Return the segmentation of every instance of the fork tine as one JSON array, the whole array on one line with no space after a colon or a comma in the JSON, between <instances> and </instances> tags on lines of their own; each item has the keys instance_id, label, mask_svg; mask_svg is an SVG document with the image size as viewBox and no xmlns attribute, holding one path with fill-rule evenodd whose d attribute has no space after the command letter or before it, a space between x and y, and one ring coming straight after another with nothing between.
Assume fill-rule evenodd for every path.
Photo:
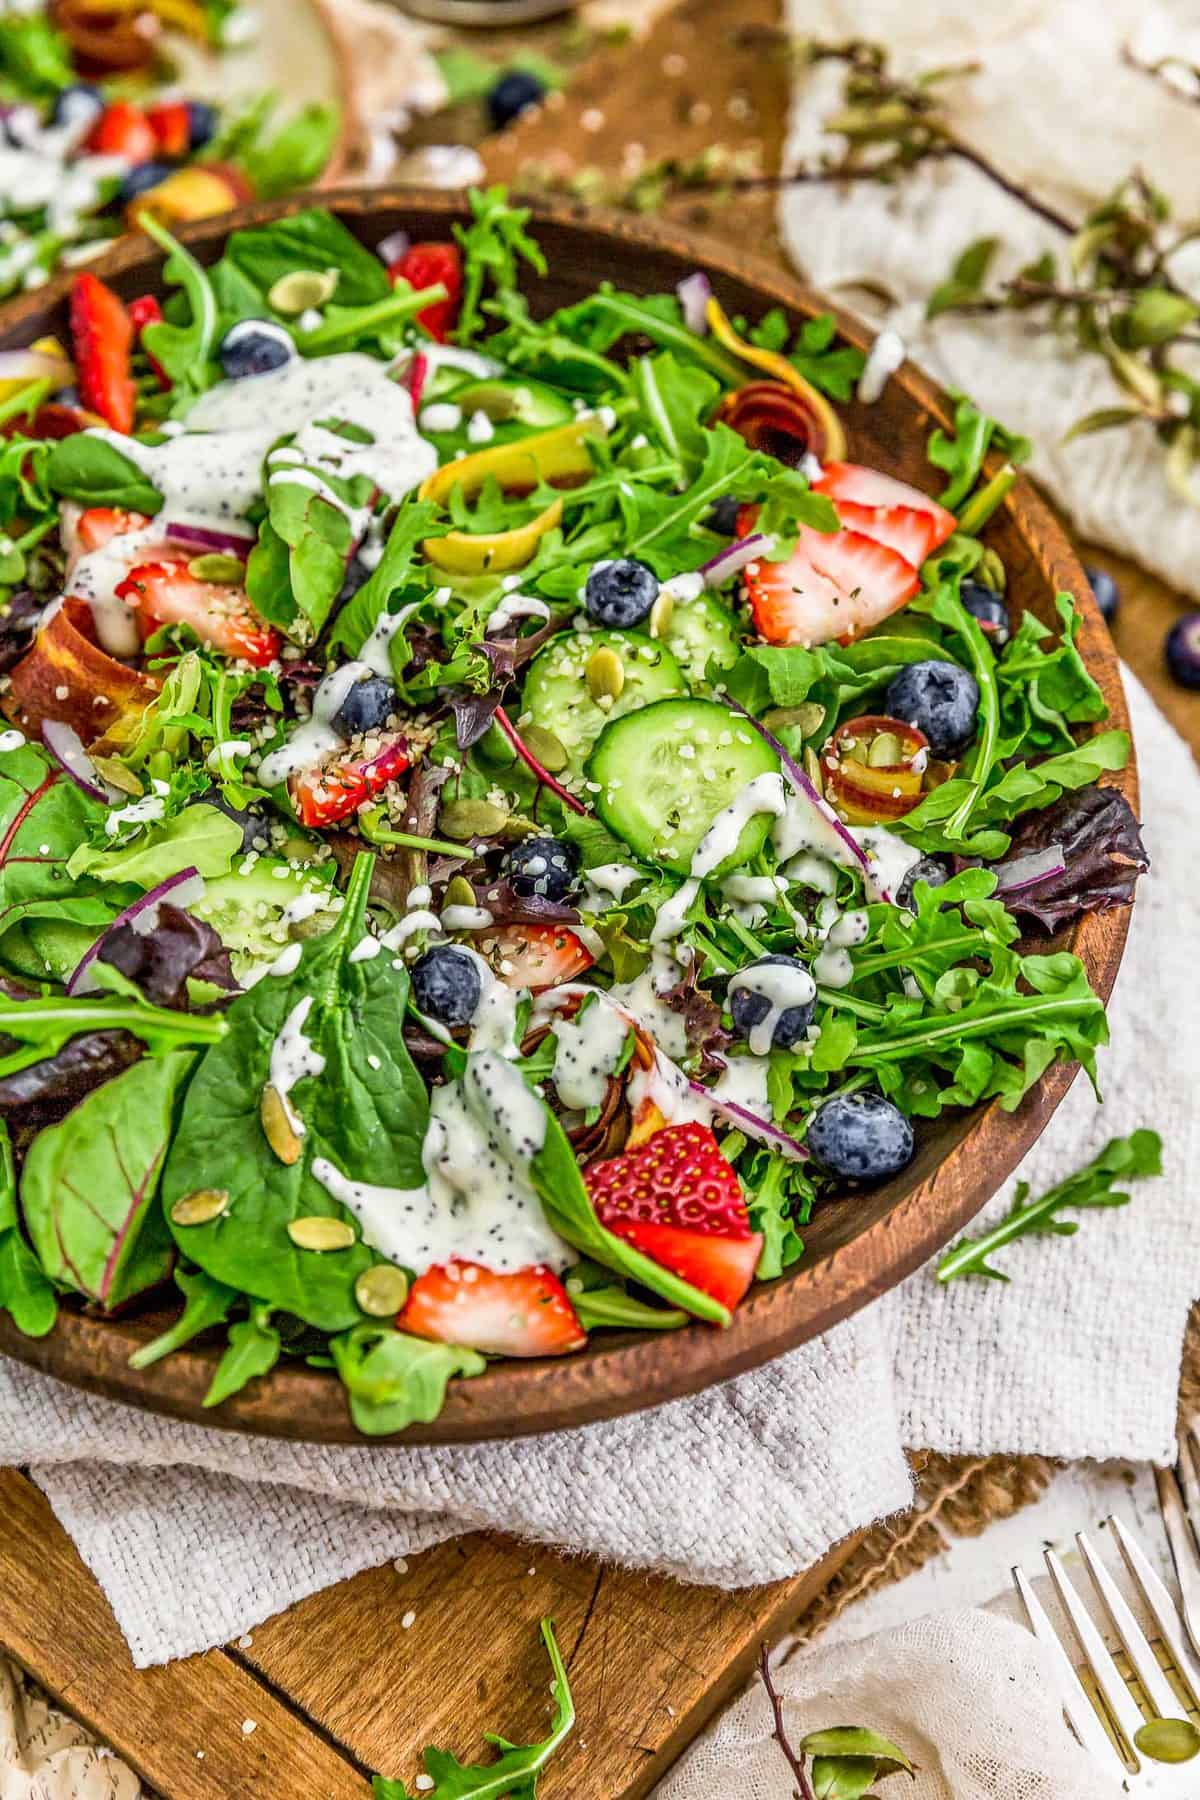
<instances>
[{"instance_id":1,"label":"fork tine","mask_svg":"<svg viewBox=\"0 0 1200 1800\"><path fill-rule=\"evenodd\" d=\"M1087 1534L1079 1532L1076 1540L1090 1575L1142 1686L1154 1714L1159 1717L1186 1717L1185 1709L1170 1687L1149 1643L1123 1596L1100 1559Z\"/></svg>"},{"instance_id":2,"label":"fork tine","mask_svg":"<svg viewBox=\"0 0 1200 1800\"><path fill-rule=\"evenodd\" d=\"M1181 1594L1181 1608L1189 1640L1196 1653L1200 1657L1200 1562L1194 1537L1184 1513L1182 1497L1174 1474L1170 1470L1159 1469L1155 1471L1159 1504Z\"/></svg>"},{"instance_id":3,"label":"fork tine","mask_svg":"<svg viewBox=\"0 0 1200 1800\"><path fill-rule=\"evenodd\" d=\"M1107 1705L1124 1737L1132 1769L1139 1767L1134 1741L1135 1735L1145 1721L1089 1613L1073 1587L1057 1554L1049 1548L1045 1553L1045 1560L1060 1600L1069 1617L1081 1649Z\"/></svg>"},{"instance_id":4,"label":"fork tine","mask_svg":"<svg viewBox=\"0 0 1200 1800\"><path fill-rule=\"evenodd\" d=\"M1200 1670L1188 1649L1180 1623L1180 1615L1166 1587L1155 1572L1139 1544L1121 1520L1114 1515L1107 1522L1115 1537L1127 1567L1170 1652L1173 1663L1189 1690L1193 1706L1200 1707Z\"/></svg>"},{"instance_id":5,"label":"fork tine","mask_svg":"<svg viewBox=\"0 0 1200 1800\"><path fill-rule=\"evenodd\" d=\"M1084 1748L1100 1762L1111 1762L1117 1754L1049 1619L1025 1573L1018 1565L1012 1568L1013 1579L1027 1615L1032 1632L1049 1654L1054 1666L1060 1698L1068 1720Z\"/></svg>"}]
</instances>

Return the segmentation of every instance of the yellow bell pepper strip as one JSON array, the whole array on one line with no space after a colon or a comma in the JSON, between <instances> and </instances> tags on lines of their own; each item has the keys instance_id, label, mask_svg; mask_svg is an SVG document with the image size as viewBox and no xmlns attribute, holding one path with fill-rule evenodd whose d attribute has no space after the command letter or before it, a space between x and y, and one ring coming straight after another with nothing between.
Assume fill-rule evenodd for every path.
<instances>
[{"instance_id":1,"label":"yellow bell pepper strip","mask_svg":"<svg viewBox=\"0 0 1200 1800\"><path fill-rule=\"evenodd\" d=\"M505 492L527 492L542 483L565 484L589 477L594 471L586 440L604 435L604 427L596 416L584 416L565 425L510 443L494 446L442 466L422 482L417 498L443 505L456 486L467 499L478 493L489 479L494 479ZM433 565L454 573L506 572L522 566L531 559L541 538L560 523L564 503L557 499L529 523L504 533L479 535L458 531L423 542L424 554Z\"/></svg>"},{"instance_id":2,"label":"yellow bell pepper strip","mask_svg":"<svg viewBox=\"0 0 1200 1800\"><path fill-rule=\"evenodd\" d=\"M710 296L706 308L706 317L711 331L721 344L745 362L764 371L789 387L804 401L816 416L825 435L825 440L820 452L822 461L841 461L847 457L847 442L841 422L827 399L780 353L751 345L738 336L717 300Z\"/></svg>"}]
</instances>

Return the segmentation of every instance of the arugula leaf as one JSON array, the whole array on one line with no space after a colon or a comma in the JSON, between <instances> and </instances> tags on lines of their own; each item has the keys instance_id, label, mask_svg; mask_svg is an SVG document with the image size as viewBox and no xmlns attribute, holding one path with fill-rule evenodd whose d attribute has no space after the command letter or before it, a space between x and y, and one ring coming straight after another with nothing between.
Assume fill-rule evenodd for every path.
<instances>
[{"instance_id":1,"label":"arugula leaf","mask_svg":"<svg viewBox=\"0 0 1200 1800\"><path fill-rule=\"evenodd\" d=\"M168 254L163 269L164 278L181 286L191 315L185 325L164 320L147 324L142 336L147 352L159 363L172 382L171 415L186 413L198 395L210 387L216 377L212 362L216 337L217 305L207 273L197 260L149 213L138 214L138 226Z\"/></svg>"},{"instance_id":2,"label":"arugula leaf","mask_svg":"<svg viewBox=\"0 0 1200 1800\"><path fill-rule=\"evenodd\" d=\"M1078 1222L1059 1217L1062 1207L1089 1208L1127 1205L1131 1195L1114 1187L1114 1183L1161 1175L1161 1139L1156 1132L1142 1127L1126 1137L1113 1138L1089 1163L1030 1202L1030 1183L1019 1181L1010 1213L998 1226L974 1239L967 1239L943 1255L938 1265L937 1279L944 1283L963 1275L976 1274L1007 1282L1009 1276L989 1264L989 1259L996 1251L1019 1237L1038 1234L1073 1235L1078 1229Z\"/></svg>"},{"instance_id":3,"label":"arugula leaf","mask_svg":"<svg viewBox=\"0 0 1200 1800\"><path fill-rule=\"evenodd\" d=\"M486 1359L474 1350L415 1337L379 1323L363 1323L330 1340L329 1347L346 1391L352 1421L365 1435L380 1436L398 1433L414 1422L430 1422L440 1414L450 1378L476 1376L486 1371Z\"/></svg>"},{"instance_id":4,"label":"arugula leaf","mask_svg":"<svg viewBox=\"0 0 1200 1800\"><path fill-rule=\"evenodd\" d=\"M7 1311L19 1331L28 1336L43 1337L53 1328L57 1314L57 1302L54 1289L22 1234L16 1199L16 1176L11 1142L6 1121L0 1118L0 1311Z\"/></svg>"},{"instance_id":5,"label":"arugula leaf","mask_svg":"<svg viewBox=\"0 0 1200 1800\"><path fill-rule=\"evenodd\" d=\"M76 81L70 42L65 35L56 30L45 12L33 10L23 13L8 13L0 23L0 77L16 96L37 101L47 101Z\"/></svg>"},{"instance_id":6,"label":"arugula leaf","mask_svg":"<svg viewBox=\"0 0 1200 1800\"><path fill-rule=\"evenodd\" d=\"M624 1329L677 1329L688 1323L688 1313L678 1308L668 1309L652 1306L630 1295L624 1284L614 1282L610 1271L583 1258L569 1271L564 1284L583 1328L589 1331L599 1326ZM528 1081L538 1079L531 1066L537 1058L524 1058L519 1068ZM553 1039L548 1038L542 1048L550 1046L547 1064L553 1065Z\"/></svg>"},{"instance_id":7,"label":"arugula leaf","mask_svg":"<svg viewBox=\"0 0 1200 1800\"><path fill-rule=\"evenodd\" d=\"M175 1322L156 1338L132 1354L129 1360L132 1368L143 1368L149 1366L182 1347L205 1330L223 1322L241 1297L236 1290L216 1281L202 1270L187 1270L177 1266L174 1273L175 1282L185 1296L185 1306Z\"/></svg>"},{"instance_id":8,"label":"arugula leaf","mask_svg":"<svg viewBox=\"0 0 1200 1800\"><path fill-rule=\"evenodd\" d=\"M705 423L721 391L720 383L708 371L680 362L672 352L666 350L657 355L637 358L630 371L631 386L654 437L671 456L678 459L690 476L702 465L706 446Z\"/></svg>"},{"instance_id":9,"label":"arugula leaf","mask_svg":"<svg viewBox=\"0 0 1200 1800\"><path fill-rule=\"evenodd\" d=\"M207 879L228 875L242 846L242 828L239 822L215 807L196 803L163 823L143 831L127 846L109 849L100 844L79 844L66 863L67 873L74 878L90 873L97 881L128 883L148 890L172 875L191 868Z\"/></svg>"},{"instance_id":10,"label":"arugula leaf","mask_svg":"<svg viewBox=\"0 0 1200 1800\"><path fill-rule=\"evenodd\" d=\"M306 104L271 135L261 133L241 147L236 159L247 175L256 199L270 199L314 185L328 164L336 142L340 123L340 113L338 107L313 101Z\"/></svg>"},{"instance_id":11,"label":"arugula leaf","mask_svg":"<svg viewBox=\"0 0 1200 1800\"><path fill-rule=\"evenodd\" d=\"M162 497L134 463L104 438L85 432L77 432L50 445L44 467L44 478L51 492L65 499L76 501L85 507L108 506L154 515L162 508Z\"/></svg>"},{"instance_id":12,"label":"arugula leaf","mask_svg":"<svg viewBox=\"0 0 1200 1800\"><path fill-rule=\"evenodd\" d=\"M764 1241L756 1272L757 1280L773 1280L803 1254L803 1241L796 1227L808 1218L814 1198L813 1184L801 1165L775 1153L758 1151L739 1172L746 1182L751 1228L763 1234ZM730 1154L726 1143L722 1153Z\"/></svg>"},{"instance_id":13,"label":"arugula leaf","mask_svg":"<svg viewBox=\"0 0 1200 1800\"><path fill-rule=\"evenodd\" d=\"M330 650L343 648L356 657L370 632L413 570L413 563L421 542L426 538L444 535L450 528L447 522L438 523L438 508L430 502L410 501L398 511L380 561L365 583L339 612L329 637Z\"/></svg>"},{"instance_id":14,"label":"arugula leaf","mask_svg":"<svg viewBox=\"0 0 1200 1800\"><path fill-rule=\"evenodd\" d=\"M1100 689L1083 662L1075 642L1081 622L1070 594L1058 593L1055 603L1062 629L1060 637L1045 648L1053 633L1028 611L1001 656L997 670L1002 719L1006 738L1016 747L1028 745L1040 749L1075 746L1070 726L1103 720L1109 712Z\"/></svg>"},{"instance_id":15,"label":"arugula leaf","mask_svg":"<svg viewBox=\"0 0 1200 1800\"><path fill-rule=\"evenodd\" d=\"M247 1318L230 1326L228 1336L228 1346L219 1363L203 1402L205 1408L219 1405L253 1380L268 1373L279 1359L282 1348L280 1334L270 1323L270 1307L255 1306Z\"/></svg>"},{"instance_id":16,"label":"arugula leaf","mask_svg":"<svg viewBox=\"0 0 1200 1800\"><path fill-rule=\"evenodd\" d=\"M552 315L542 328L574 340L589 350L606 353L626 337L647 337L660 347L671 350L688 363L699 363L715 376L723 388L741 386L747 379L746 367L711 338L700 337L684 323L681 305L673 295L640 296L619 291L606 281L593 295Z\"/></svg>"},{"instance_id":17,"label":"arugula leaf","mask_svg":"<svg viewBox=\"0 0 1200 1800\"><path fill-rule=\"evenodd\" d=\"M34 1141L23 1163L20 1192L24 1218L43 1270L55 1281L82 1293L109 1310L164 1279L175 1254L154 1199L173 1120L175 1103L195 1060L191 1053L178 1051L138 1062L86 1096L59 1124L44 1129Z\"/></svg>"},{"instance_id":18,"label":"arugula leaf","mask_svg":"<svg viewBox=\"0 0 1200 1800\"><path fill-rule=\"evenodd\" d=\"M866 363L866 354L852 345L836 343L836 321L832 313L824 313L806 321L801 327L788 354L788 359L804 378L836 400L849 402ZM761 331L771 317L770 313L749 334L750 341L756 344L762 343ZM787 319L784 314L784 342L786 342Z\"/></svg>"},{"instance_id":19,"label":"arugula leaf","mask_svg":"<svg viewBox=\"0 0 1200 1800\"><path fill-rule=\"evenodd\" d=\"M229 236L223 260L256 288L263 300L277 281L286 274L334 269L338 271L337 300L342 306L362 306L388 297L391 291L384 265L326 210L312 207L263 226L239 229Z\"/></svg>"},{"instance_id":20,"label":"arugula leaf","mask_svg":"<svg viewBox=\"0 0 1200 1800\"><path fill-rule=\"evenodd\" d=\"M203 1060L191 1084L165 1170L163 1192L167 1217L175 1200L202 1187L228 1191L231 1203L211 1224L173 1228L182 1251L215 1278L329 1332L344 1331L362 1320L353 1292L355 1279L378 1255L361 1241L332 1255L305 1250L293 1243L287 1229L292 1220L320 1215L350 1220L310 1170L314 1157L326 1157L352 1180L383 1166L397 1186L419 1187L425 1181L420 1154L428 1118L428 1095L397 1028L407 1003L408 973L387 954L356 963L349 955L362 938L373 856L361 854L355 864L343 909L328 934L305 941L298 966L290 975L268 977L232 1002L225 1015L226 1037ZM263 1133L260 1110L274 1040L286 1021L305 1000L304 1036L326 1060L323 1075L298 1081L292 1099L306 1126L298 1161L280 1163Z\"/></svg>"},{"instance_id":21,"label":"arugula leaf","mask_svg":"<svg viewBox=\"0 0 1200 1800\"><path fill-rule=\"evenodd\" d=\"M541 277L547 273L547 265L539 244L524 230L531 215L528 208L509 205L505 186L497 185L485 190L471 190L467 196L473 218L468 226L454 225L454 235L463 253L464 287L455 333L458 343L468 345L480 337L483 327L481 301L488 285L496 296L515 295L522 261Z\"/></svg>"},{"instance_id":22,"label":"arugula leaf","mask_svg":"<svg viewBox=\"0 0 1200 1800\"><path fill-rule=\"evenodd\" d=\"M1011 463L1027 461L1033 450L1030 440L1011 434L995 420L985 414L964 394L951 389L951 395L956 401L954 435L950 436L939 427L931 434L927 448L928 461L948 475L947 485L938 498L948 509L957 510L969 495L981 471L989 448L995 448L1005 454Z\"/></svg>"}]
</instances>

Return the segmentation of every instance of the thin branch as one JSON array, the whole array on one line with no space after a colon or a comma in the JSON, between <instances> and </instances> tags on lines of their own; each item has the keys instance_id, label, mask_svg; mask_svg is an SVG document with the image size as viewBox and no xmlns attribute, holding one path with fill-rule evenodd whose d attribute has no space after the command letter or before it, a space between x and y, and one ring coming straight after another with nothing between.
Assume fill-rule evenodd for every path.
<instances>
[{"instance_id":1,"label":"thin branch","mask_svg":"<svg viewBox=\"0 0 1200 1800\"><path fill-rule=\"evenodd\" d=\"M769 1663L768 1649L765 1643L760 1648L759 1671L772 1708L774 1723L773 1734L798 1784L797 1800L816 1800L805 1769L803 1758L796 1755L788 1738L783 1714L782 1701L774 1685Z\"/></svg>"}]
</instances>

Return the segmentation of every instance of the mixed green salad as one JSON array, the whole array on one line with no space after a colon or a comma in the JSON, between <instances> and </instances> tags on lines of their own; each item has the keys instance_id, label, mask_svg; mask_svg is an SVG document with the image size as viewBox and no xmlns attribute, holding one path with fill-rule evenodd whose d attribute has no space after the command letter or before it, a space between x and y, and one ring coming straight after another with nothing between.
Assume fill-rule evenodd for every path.
<instances>
[{"instance_id":1,"label":"mixed green salad","mask_svg":"<svg viewBox=\"0 0 1200 1800\"><path fill-rule=\"evenodd\" d=\"M967 402L927 446L936 498L850 457L840 407L879 382L827 318L729 318L701 273L650 297L608 285L557 313L538 302L546 265L525 213L498 189L476 194L453 242L363 244L320 209L235 231L207 269L150 217L170 295L155 319L86 272L70 293L71 358L87 415L61 436L36 380L7 409L0 459L0 669L0 1110L9 1125L0 1203L0 1303L25 1333L49 1331L61 1304L109 1313L179 1295L179 1318L135 1357L143 1366L208 1332L228 1335L208 1400L215 1405L287 1356L337 1370L361 1430L384 1434L438 1414L449 1378L479 1375L487 1357L570 1354L596 1329L724 1325L745 1295L798 1260L812 1208L905 1169L926 1119L994 1097L1011 1109L1055 1061L1093 1062L1107 1025L1082 963L1046 937L1086 910L1126 903L1146 858L1127 801L1100 780L1129 754L1076 647L1077 616L1063 593L1056 632L1006 598L1005 567L982 533L1014 473L982 474L987 449L1021 450Z\"/></svg>"}]
</instances>

